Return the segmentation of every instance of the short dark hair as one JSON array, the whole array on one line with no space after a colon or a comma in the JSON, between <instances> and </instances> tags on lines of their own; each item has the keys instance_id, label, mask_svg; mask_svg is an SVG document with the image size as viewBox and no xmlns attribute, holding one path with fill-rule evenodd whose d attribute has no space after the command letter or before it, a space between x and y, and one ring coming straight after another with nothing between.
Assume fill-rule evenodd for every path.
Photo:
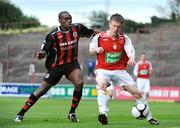
<instances>
[{"instance_id":1,"label":"short dark hair","mask_svg":"<svg viewBox=\"0 0 180 128\"><path fill-rule=\"evenodd\" d=\"M66 13L67 13L71 14L67 11L61 11L58 16L59 19L61 19L62 15Z\"/></svg>"},{"instance_id":2,"label":"short dark hair","mask_svg":"<svg viewBox=\"0 0 180 128\"><path fill-rule=\"evenodd\" d=\"M110 21L112 21L112 20L120 22L122 25L124 23L124 19L123 16L117 13L113 14L110 18Z\"/></svg>"},{"instance_id":3,"label":"short dark hair","mask_svg":"<svg viewBox=\"0 0 180 128\"><path fill-rule=\"evenodd\" d=\"M146 55L146 52L142 51L141 54L142 55Z\"/></svg>"}]
</instances>

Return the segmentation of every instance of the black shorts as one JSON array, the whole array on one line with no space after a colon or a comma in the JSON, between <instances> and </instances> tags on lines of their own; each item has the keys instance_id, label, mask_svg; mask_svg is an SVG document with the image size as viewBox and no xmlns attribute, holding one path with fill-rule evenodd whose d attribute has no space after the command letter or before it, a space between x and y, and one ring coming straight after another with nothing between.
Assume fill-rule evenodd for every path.
<instances>
[{"instance_id":1,"label":"black shorts","mask_svg":"<svg viewBox=\"0 0 180 128\"><path fill-rule=\"evenodd\" d=\"M69 75L74 69L79 69L81 70L80 66L78 61L76 61L69 64L66 64L58 66L57 67L52 69L48 69L48 71L45 75L43 79L43 80L47 82L51 85L56 85L62 77L64 75L65 75L67 79Z\"/></svg>"}]
</instances>

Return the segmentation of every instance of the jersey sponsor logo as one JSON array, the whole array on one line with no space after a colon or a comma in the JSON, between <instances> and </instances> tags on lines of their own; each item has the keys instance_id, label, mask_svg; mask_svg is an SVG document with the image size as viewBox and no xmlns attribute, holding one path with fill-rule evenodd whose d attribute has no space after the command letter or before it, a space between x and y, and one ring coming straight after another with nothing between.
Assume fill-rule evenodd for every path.
<instances>
[{"instance_id":1,"label":"jersey sponsor logo","mask_svg":"<svg viewBox=\"0 0 180 128\"><path fill-rule=\"evenodd\" d=\"M148 74L148 70L147 70L143 69L145 70L140 70L140 74L143 75L147 75Z\"/></svg>"},{"instance_id":2,"label":"jersey sponsor logo","mask_svg":"<svg viewBox=\"0 0 180 128\"><path fill-rule=\"evenodd\" d=\"M73 32L73 36L76 37L78 36L77 32Z\"/></svg>"},{"instance_id":3,"label":"jersey sponsor logo","mask_svg":"<svg viewBox=\"0 0 180 128\"><path fill-rule=\"evenodd\" d=\"M106 63L115 63L119 61L121 57L122 52L109 52L111 53L106 53L105 58Z\"/></svg>"},{"instance_id":4,"label":"jersey sponsor logo","mask_svg":"<svg viewBox=\"0 0 180 128\"><path fill-rule=\"evenodd\" d=\"M68 42L64 42L59 44L61 46L66 46L75 44L77 41L77 39L73 40L72 40Z\"/></svg>"},{"instance_id":5,"label":"jersey sponsor logo","mask_svg":"<svg viewBox=\"0 0 180 128\"><path fill-rule=\"evenodd\" d=\"M113 46L113 49L117 49L117 45L115 43Z\"/></svg>"},{"instance_id":6,"label":"jersey sponsor logo","mask_svg":"<svg viewBox=\"0 0 180 128\"><path fill-rule=\"evenodd\" d=\"M61 50L67 50L75 48L77 45L78 44L73 44L75 45L71 45L67 47L62 47Z\"/></svg>"}]
</instances>

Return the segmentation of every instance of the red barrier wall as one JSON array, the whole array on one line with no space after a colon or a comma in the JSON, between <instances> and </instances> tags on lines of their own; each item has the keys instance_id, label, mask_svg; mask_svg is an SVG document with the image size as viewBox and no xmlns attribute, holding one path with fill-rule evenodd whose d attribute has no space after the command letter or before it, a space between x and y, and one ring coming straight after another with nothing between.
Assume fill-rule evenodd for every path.
<instances>
[{"instance_id":1,"label":"red barrier wall","mask_svg":"<svg viewBox=\"0 0 180 128\"><path fill-rule=\"evenodd\" d=\"M152 86L151 88L150 95L149 99L151 100L166 101L180 101L180 87L166 87L156 86ZM125 91L119 86L115 86L115 99L120 100L134 100L134 98L129 92Z\"/></svg>"}]
</instances>

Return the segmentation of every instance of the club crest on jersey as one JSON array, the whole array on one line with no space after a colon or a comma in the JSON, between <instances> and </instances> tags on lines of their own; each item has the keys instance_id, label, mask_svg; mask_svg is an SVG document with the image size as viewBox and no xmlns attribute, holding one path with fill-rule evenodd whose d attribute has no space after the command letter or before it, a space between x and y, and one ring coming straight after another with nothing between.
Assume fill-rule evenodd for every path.
<instances>
[{"instance_id":1,"label":"club crest on jersey","mask_svg":"<svg viewBox=\"0 0 180 128\"><path fill-rule=\"evenodd\" d=\"M49 78L50 74L48 72L45 76L45 78Z\"/></svg>"},{"instance_id":2,"label":"club crest on jersey","mask_svg":"<svg viewBox=\"0 0 180 128\"><path fill-rule=\"evenodd\" d=\"M117 45L115 43L113 46L113 49L117 49Z\"/></svg>"},{"instance_id":3,"label":"club crest on jersey","mask_svg":"<svg viewBox=\"0 0 180 128\"><path fill-rule=\"evenodd\" d=\"M76 37L77 37L77 32L73 32L73 36Z\"/></svg>"}]
</instances>

